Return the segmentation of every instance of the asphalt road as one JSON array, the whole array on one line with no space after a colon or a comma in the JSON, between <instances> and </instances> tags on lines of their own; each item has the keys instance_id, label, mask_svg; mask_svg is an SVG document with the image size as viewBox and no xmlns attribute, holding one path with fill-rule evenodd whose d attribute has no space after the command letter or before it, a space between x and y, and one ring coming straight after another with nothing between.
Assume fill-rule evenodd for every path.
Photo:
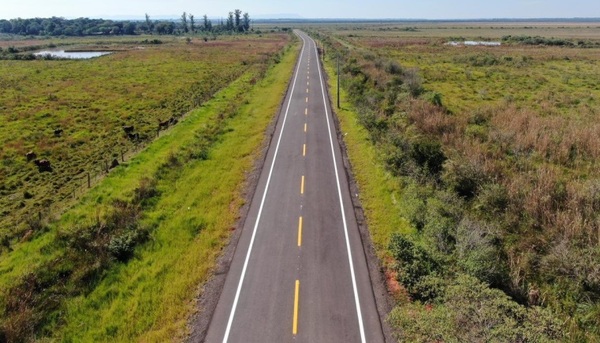
<instances>
[{"instance_id":1,"label":"asphalt road","mask_svg":"<svg viewBox=\"0 0 600 343\"><path fill-rule=\"evenodd\" d=\"M350 193L323 79L315 42L302 32L297 32L304 44L289 91L286 97L258 185L219 300L208 329L205 342L384 342L383 335L366 261L350 197Z\"/></svg>"}]
</instances>

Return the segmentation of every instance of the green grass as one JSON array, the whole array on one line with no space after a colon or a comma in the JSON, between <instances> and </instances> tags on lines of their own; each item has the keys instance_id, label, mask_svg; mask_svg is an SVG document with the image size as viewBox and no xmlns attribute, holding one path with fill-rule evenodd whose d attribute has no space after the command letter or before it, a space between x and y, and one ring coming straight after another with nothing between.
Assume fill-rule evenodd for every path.
<instances>
[{"instance_id":1,"label":"green grass","mask_svg":"<svg viewBox=\"0 0 600 343\"><path fill-rule=\"evenodd\" d=\"M151 230L150 240L135 251L135 257L125 264L113 262L84 293L67 283L67 288L74 296L61 299L59 310L47 313L43 319L42 335L65 341L160 341L171 340L184 335L187 319L194 310L198 287L206 280L239 215L246 175L252 168L265 137L264 132L276 112L285 92L297 54L288 48L284 57L262 77L265 68L259 64L250 67L246 73L198 109L194 110L178 124L134 158L116 169L57 222L51 225L48 232L38 232L30 242L19 244L0 261L0 286L3 291L10 289L28 272L54 272L51 261L64 261L65 257L60 240L68 231L76 234L81 228L101 220L109 213L116 199L128 201L144 177L158 177L157 188L160 194L153 205L145 207L141 224ZM199 159L189 156L199 145L207 147L208 155ZM75 266L75 270L86 270L86 266ZM59 269L70 265L59 262Z\"/></svg>"},{"instance_id":2,"label":"green grass","mask_svg":"<svg viewBox=\"0 0 600 343\"><path fill-rule=\"evenodd\" d=\"M68 40L63 43L93 48L106 47L121 50L111 55L89 60L73 60L0 61L0 146L0 238L3 244L0 253L4 254L32 227L25 220L42 212L45 221L63 212L74 199L87 191L87 173L94 179L103 173L103 165L127 151L133 152L137 147L124 133L121 126L133 125L144 143L150 141L156 134L158 121L180 116L209 99L216 92L237 78L254 65L267 63L286 43L288 35L269 34L262 37L257 35L222 37L215 41L205 42L198 38L187 44L185 40L168 38L160 45L143 44L131 39L115 38ZM26 161L25 154L33 150L40 159L48 159L54 169L52 173L40 173L34 164ZM54 136L56 127L65 130L59 138ZM59 46L61 40L51 40Z\"/></svg>"},{"instance_id":3,"label":"green grass","mask_svg":"<svg viewBox=\"0 0 600 343\"><path fill-rule=\"evenodd\" d=\"M363 207L370 234L380 259L385 260L389 258L388 246L393 233L407 233L412 231L408 222L400 216L400 200L402 192L402 188L398 179L393 177L386 169L381 156L372 142L368 131L358 122L358 116L347 97L346 92L341 87L341 109L334 109L340 124L340 129L343 134L345 143L353 174L359 186L360 192L359 196ZM337 99L337 90L335 77L336 73L333 59L326 59L325 70L329 76L328 81L329 92L332 99Z\"/></svg>"},{"instance_id":4,"label":"green grass","mask_svg":"<svg viewBox=\"0 0 600 343\"><path fill-rule=\"evenodd\" d=\"M227 120L224 134L210 151L210 159L187 164L174 182L161 185L163 193L154 210L147 214L147 220L158 226L150 242L139 251L135 259L110 271L104 280L89 294L70 300L67 305L64 320L68 325L53 336L65 341L169 341L179 339L185 334L187 320L196 307L194 300L199 288L207 279L223 246L227 243L231 227L235 225L243 199L242 193L247 173L251 170L260 147L265 141L264 132L277 110L284 93L297 55L295 50L285 55L280 64L268 72L267 76L242 98L245 102L234 118ZM185 125L192 125L195 116L199 118L216 114L250 80L243 78L218 96L218 100L192 113ZM183 127L172 131L155 153L147 151L150 159L160 161L156 153L167 155L186 139L185 134L194 131ZM139 168L146 173L150 170Z\"/></svg>"},{"instance_id":5,"label":"green grass","mask_svg":"<svg viewBox=\"0 0 600 343\"><path fill-rule=\"evenodd\" d=\"M538 48L511 46L495 48L469 48L465 49L445 46L411 46L400 50L388 49L386 54L406 66L419 68L424 81L424 88L440 93L446 107L454 112L466 112L485 106L494 106L510 103L548 113L570 114L600 104L600 89L595 82L600 73L592 62L597 54L598 49L570 49L551 47Z\"/></svg>"},{"instance_id":6,"label":"green grass","mask_svg":"<svg viewBox=\"0 0 600 343\"><path fill-rule=\"evenodd\" d=\"M337 35L349 37L363 37L381 41L388 39L407 39L416 41L431 40L437 41L450 38L479 39L500 39L506 35L519 36L523 35L534 36L598 40L600 24L596 21L571 23L497 22L477 22L459 23L445 22L431 23L424 22L400 23L384 23L380 24L368 23L351 23L319 25L319 30L327 30ZM312 29L316 25L310 25Z\"/></svg>"}]
</instances>

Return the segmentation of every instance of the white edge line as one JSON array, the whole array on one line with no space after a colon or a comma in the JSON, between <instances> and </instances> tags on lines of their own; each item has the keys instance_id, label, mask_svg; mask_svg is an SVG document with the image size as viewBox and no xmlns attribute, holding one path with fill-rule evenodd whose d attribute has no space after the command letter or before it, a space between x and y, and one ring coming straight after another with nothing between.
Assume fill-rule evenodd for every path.
<instances>
[{"instance_id":1,"label":"white edge line","mask_svg":"<svg viewBox=\"0 0 600 343\"><path fill-rule=\"evenodd\" d=\"M254 227L251 239L237 289L223 340L223 343L227 343L230 332L237 305L241 291L253 245L256 235L264 204L272 175L284 129L294 92L301 60L302 60L306 43L305 39L300 36L303 41L303 45L297 67L295 73L295 75L286 110L284 117L282 126L277 143L265 188Z\"/></svg>"},{"instance_id":2,"label":"white edge line","mask_svg":"<svg viewBox=\"0 0 600 343\"><path fill-rule=\"evenodd\" d=\"M342 216L347 250L348 258L351 274L353 288L359 327L362 343L366 342L364 327L362 316L360 303L358 294L353 262L350 244L348 231L340 183L333 142L332 133L326 99L325 90L323 83L323 79L321 71L321 62L317 63L318 67L320 81L327 122L329 136L335 173L339 199L340 203L340 209ZM319 56L317 54L315 59L319 60ZM316 55L316 48L315 53Z\"/></svg>"}]
</instances>

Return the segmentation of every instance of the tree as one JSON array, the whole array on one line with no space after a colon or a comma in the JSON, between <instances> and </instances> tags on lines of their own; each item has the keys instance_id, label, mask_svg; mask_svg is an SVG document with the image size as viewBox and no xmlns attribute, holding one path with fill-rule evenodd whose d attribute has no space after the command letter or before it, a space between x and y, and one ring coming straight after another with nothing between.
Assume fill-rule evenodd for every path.
<instances>
[{"instance_id":1,"label":"tree","mask_svg":"<svg viewBox=\"0 0 600 343\"><path fill-rule=\"evenodd\" d=\"M192 14L190 14L188 15L190 24L190 29L191 33L195 33L195 26L194 15Z\"/></svg>"},{"instance_id":2,"label":"tree","mask_svg":"<svg viewBox=\"0 0 600 343\"><path fill-rule=\"evenodd\" d=\"M243 16L243 27L244 31L249 31L250 27L250 17L247 11Z\"/></svg>"},{"instance_id":3,"label":"tree","mask_svg":"<svg viewBox=\"0 0 600 343\"><path fill-rule=\"evenodd\" d=\"M5 33L10 33L12 29L12 25L11 25L10 21L6 20L0 20L0 32Z\"/></svg>"},{"instance_id":4,"label":"tree","mask_svg":"<svg viewBox=\"0 0 600 343\"><path fill-rule=\"evenodd\" d=\"M153 29L153 25L150 19L150 17L146 12L145 16L146 26L146 32L148 33L152 32Z\"/></svg>"},{"instance_id":5,"label":"tree","mask_svg":"<svg viewBox=\"0 0 600 343\"><path fill-rule=\"evenodd\" d=\"M238 9L237 8L234 12L235 20L235 28L237 31L241 31L242 30L241 23L241 17L242 11Z\"/></svg>"},{"instance_id":6,"label":"tree","mask_svg":"<svg viewBox=\"0 0 600 343\"><path fill-rule=\"evenodd\" d=\"M188 31L187 20L187 16L186 12L183 12L181 19L183 30L186 34Z\"/></svg>"},{"instance_id":7,"label":"tree","mask_svg":"<svg viewBox=\"0 0 600 343\"><path fill-rule=\"evenodd\" d=\"M27 34L32 35L38 35L40 32L42 28L41 27L38 23L34 21L27 26Z\"/></svg>"},{"instance_id":8,"label":"tree","mask_svg":"<svg viewBox=\"0 0 600 343\"><path fill-rule=\"evenodd\" d=\"M226 28L228 31L232 31L234 28L234 14L233 12L229 12L229 13L226 24Z\"/></svg>"},{"instance_id":9,"label":"tree","mask_svg":"<svg viewBox=\"0 0 600 343\"><path fill-rule=\"evenodd\" d=\"M135 35L136 25L134 22L129 22L125 24L123 29L123 33L129 35Z\"/></svg>"},{"instance_id":10,"label":"tree","mask_svg":"<svg viewBox=\"0 0 600 343\"><path fill-rule=\"evenodd\" d=\"M204 24L204 28L202 28L206 31L211 31L212 29L212 23L208 18L206 14L203 17Z\"/></svg>"}]
</instances>

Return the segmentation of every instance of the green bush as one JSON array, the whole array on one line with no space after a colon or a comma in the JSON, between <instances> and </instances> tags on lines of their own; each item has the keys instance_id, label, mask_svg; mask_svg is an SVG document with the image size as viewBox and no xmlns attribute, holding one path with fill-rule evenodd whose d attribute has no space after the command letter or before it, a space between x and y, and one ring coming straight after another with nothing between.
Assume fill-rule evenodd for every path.
<instances>
[{"instance_id":1,"label":"green bush","mask_svg":"<svg viewBox=\"0 0 600 343\"><path fill-rule=\"evenodd\" d=\"M449 160L444 166L444 172L442 176L442 179L448 188L452 190L461 197L470 200L476 196L481 186L487 182L487 178L481 166L465 159L459 160Z\"/></svg>"},{"instance_id":2,"label":"green bush","mask_svg":"<svg viewBox=\"0 0 600 343\"><path fill-rule=\"evenodd\" d=\"M500 241L496 232L491 226L479 221L476 221L465 217L458 226L456 237L456 243L457 265L466 273L477 278L481 281L494 287L502 287L508 279L508 275L506 262L503 258L503 254L500 248Z\"/></svg>"},{"instance_id":3,"label":"green bush","mask_svg":"<svg viewBox=\"0 0 600 343\"><path fill-rule=\"evenodd\" d=\"M486 126L478 125L468 125L466 129L465 130L465 135L472 138L476 139L481 142L487 142L488 140L489 132L487 127Z\"/></svg>"},{"instance_id":4,"label":"green bush","mask_svg":"<svg viewBox=\"0 0 600 343\"><path fill-rule=\"evenodd\" d=\"M482 186L478 195L475 206L483 216L495 217L495 219L507 210L509 203L509 199L508 192L504 186L496 183L489 183Z\"/></svg>"},{"instance_id":5,"label":"green bush","mask_svg":"<svg viewBox=\"0 0 600 343\"><path fill-rule=\"evenodd\" d=\"M425 94L424 97L427 101L434 105L441 107L443 106L442 101L442 95L439 93L434 91L430 91Z\"/></svg>"},{"instance_id":6,"label":"green bush","mask_svg":"<svg viewBox=\"0 0 600 343\"><path fill-rule=\"evenodd\" d=\"M419 301L429 303L438 303L445 293L446 288L448 285L448 279L443 277L439 275L434 271L433 273L422 277L413 285L411 290L413 294L418 295L413 297Z\"/></svg>"},{"instance_id":7,"label":"green bush","mask_svg":"<svg viewBox=\"0 0 600 343\"><path fill-rule=\"evenodd\" d=\"M464 206L461 200L451 193L447 192L437 191L434 197L428 198L425 221L425 225L423 229L423 239L436 251L444 255L450 254L455 250L456 236L456 229L463 216Z\"/></svg>"},{"instance_id":8,"label":"green bush","mask_svg":"<svg viewBox=\"0 0 600 343\"><path fill-rule=\"evenodd\" d=\"M413 68L414 69L408 69L404 70L402 77L403 84L402 87L410 94L414 97L417 97L422 94L424 90L422 86L422 81L419 75L418 70Z\"/></svg>"},{"instance_id":9,"label":"green bush","mask_svg":"<svg viewBox=\"0 0 600 343\"><path fill-rule=\"evenodd\" d=\"M447 158L442 150L442 146L439 142L429 139L420 139L412 144L410 155L417 165L421 167L431 175L437 175L443 170L443 165Z\"/></svg>"},{"instance_id":10,"label":"green bush","mask_svg":"<svg viewBox=\"0 0 600 343\"><path fill-rule=\"evenodd\" d=\"M142 242L146 239L146 233L142 230L132 230L123 233L119 235L112 237L108 245L108 250L112 256L121 262L125 262L132 257L134 252L137 245Z\"/></svg>"},{"instance_id":11,"label":"green bush","mask_svg":"<svg viewBox=\"0 0 600 343\"><path fill-rule=\"evenodd\" d=\"M403 217L407 218L413 227L420 231L423 230L426 223L427 205L427 201L431 194L431 190L426 187L410 181L404 188L402 192L401 205L402 203L401 209Z\"/></svg>"},{"instance_id":12,"label":"green bush","mask_svg":"<svg viewBox=\"0 0 600 343\"><path fill-rule=\"evenodd\" d=\"M398 263L398 275L399 279L406 287L413 297L420 300L422 296L419 292L419 288L415 286L421 283L424 277L428 276L440 270L439 264L427 253L425 249L421 247L399 234L394 234L391 239L390 246L390 250Z\"/></svg>"},{"instance_id":13,"label":"green bush","mask_svg":"<svg viewBox=\"0 0 600 343\"><path fill-rule=\"evenodd\" d=\"M385 71L389 74L394 75L398 75L402 74L403 70L399 63L395 61L388 61L385 66Z\"/></svg>"},{"instance_id":14,"label":"green bush","mask_svg":"<svg viewBox=\"0 0 600 343\"><path fill-rule=\"evenodd\" d=\"M385 159L387 166L391 172L395 175L409 175L411 170L411 160L409 154L409 149L397 146L390 146L386 155L386 159Z\"/></svg>"},{"instance_id":15,"label":"green bush","mask_svg":"<svg viewBox=\"0 0 600 343\"><path fill-rule=\"evenodd\" d=\"M132 202L138 204L142 205L144 207L149 205L152 199L157 198L160 194L157 188L157 181L153 178L149 178L145 177L140 180L140 184L134 191L134 196Z\"/></svg>"},{"instance_id":16,"label":"green bush","mask_svg":"<svg viewBox=\"0 0 600 343\"><path fill-rule=\"evenodd\" d=\"M564 339L562 323L547 310L537 307L528 309L513 301L501 291L489 288L475 278L465 275L459 275L453 283L445 288L444 294L441 298L441 304L423 304L419 302L401 305L395 308L390 315L389 320L391 324L399 329L399 341L414 342L559 342Z\"/></svg>"}]
</instances>

